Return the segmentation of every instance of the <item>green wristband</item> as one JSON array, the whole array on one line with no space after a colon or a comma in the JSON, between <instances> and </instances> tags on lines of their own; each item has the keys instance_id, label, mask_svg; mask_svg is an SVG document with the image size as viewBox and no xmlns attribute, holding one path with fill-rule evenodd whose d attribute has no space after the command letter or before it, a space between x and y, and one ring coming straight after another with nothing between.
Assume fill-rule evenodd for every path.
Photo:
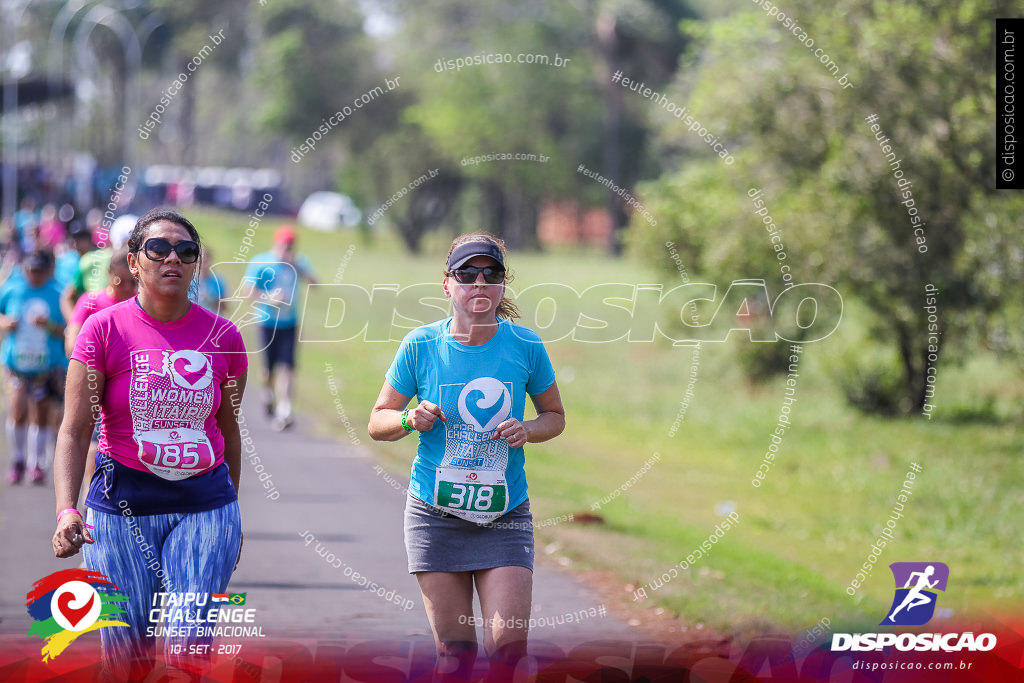
<instances>
[{"instance_id":1,"label":"green wristband","mask_svg":"<svg viewBox=\"0 0 1024 683\"><path fill-rule=\"evenodd\" d=\"M406 409L401 413L401 423L404 430L408 433L415 431L413 427L408 424L407 419L409 411L410 410Z\"/></svg>"}]
</instances>

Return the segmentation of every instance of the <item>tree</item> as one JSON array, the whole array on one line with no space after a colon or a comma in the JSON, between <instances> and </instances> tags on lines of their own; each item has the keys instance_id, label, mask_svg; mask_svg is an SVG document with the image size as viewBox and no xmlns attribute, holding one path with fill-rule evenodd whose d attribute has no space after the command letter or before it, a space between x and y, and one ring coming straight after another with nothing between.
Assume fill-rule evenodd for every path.
<instances>
[{"instance_id":1,"label":"tree","mask_svg":"<svg viewBox=\"0 0 1024 683\"><path fill-rule=\"evenodd\" d=\"M660 168L647 151L643 109L626 107L620 87L611 84L612 73L621 68L655 86L669 80L686 39L674 28L679 18L693 15L687 4L678 0L616 3L511 3L444 0L427 3L392 0L384 6L400 21L397 45L409 46L395 56L403 71L416 74L410 81L416 97L402 121L420 127L429 144L475 188L476 210L484 227L504 237L512 248L536 244L536 224L541 203L546 199L579 198L588 205L602 205L608 190L574 170L580 165L600 171L623 187L631 188L638 178L655 176ZM549 158L545 163L508 160L473 162L479 156L532 153ZM626 224L621 199L615 196L613 204L617 227ZM543 55L549 63L519 63ZM513 60L489 63L497 56Z\"/></svg>"},{"instance_id":2,"label":"tree","mask_svg":"<svg viewBox=\"0 0 1024 683\"><path fill-rule=\"evenodd\" d=\"M180 164L191 165L196 163L196 104L197 82L203 71L212 69L209 62L238 73L238 61L247 44L250 3L243 0L219 0L211 3L200 0L151 0L151 7L162 15L172 37L169 48L172 52L171 60L176 74L185 74L189 76L181 91L181 102L177 103L180 139L174 144ZM202 61L195 65L196 58Z\"/></svg>"},{"instance_id":3,"label":"tree","mask_svg":"<svg viewBox=\"0 0 1024 683\"><path fill-rule=\"evenodd\" d=\"M842 0L825 8L805 0L789 4L818 53L773 17L759 9L738 13L692 32L701 42L688 61L696 71L676 86L700 121L737 151L735 168L727 168L716 159L689 163L644 189L661 220L657 241L675 240L703 273L755 269L781 285L760 220L746 192L762 188L775 224L782 229L793 274L800 280L834 283L846 297L856 297L872 314L872 336L897 353L899 381L895 386L880 382L875 403L905 413L921 410L928 394L927 371L937 357L954 360L981 328L987 341L1005 348L1021 348L1009 320L1020 319L1020 250L1009 229L1023 202L1013 193L994 192L994 150L991 139L995 108L992 85L994 19L1012 10L1010 3L864 3ZM663 125L662 144L709 159L700 141L670 118ZM923 289L930 283L940 291L935 334L930 341ZM877 360L860 359L859 376L885 374ZM921 216L925 223L914 225L912 213Z\"/></svg>"},{"instance_id":4,"label":"tree","mask_svg":"<svg viewBox=\"0 0 1024 683\"><path fill-rule=\"evenodd\" d=\"M602 127L602 161L603 175L623 188L632 188L641 177L643 154L624 155L624 149L639 151L646 150L649 126L644 124L645 116L629 116L628 111L643 111L643 107L627 107L625 91L614 80L616 74L624 70L627 77L648 84L655 89L664 87L674 76L680 55L686 50L688 36L676 29L682 21L696 18L696 13L688 2L666 1L624 3L618 2L592 2L587 5L592 17L594 51L596 58L595 76L601 88L604 109ZM626 204L616 193L608 191L607 206L613 218L614 234L610 247L614 254L622 253L623 232L629 222Z\"/></svg>"}]
</instances>

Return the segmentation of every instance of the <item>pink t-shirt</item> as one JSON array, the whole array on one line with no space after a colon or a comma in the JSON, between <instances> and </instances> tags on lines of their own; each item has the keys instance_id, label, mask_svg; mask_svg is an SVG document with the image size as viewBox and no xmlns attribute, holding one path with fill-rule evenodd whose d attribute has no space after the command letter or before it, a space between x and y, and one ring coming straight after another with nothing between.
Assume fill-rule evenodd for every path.
<instances>
[{"instance_id":1,"label":"pink t-shirt","mask_svg":"<svg viewBox=\"0 0 1024 683\"><path fill-rule=\"evenodd\" d=\"M102 401L102 427L98 449L126 467L153 473L166 480L178 481L206 472L223 463L224 441L215 417L220 407L222 385L247 370L247 358L243 341L234 324L193 303L185 317L173 322L160 322L147 315L134 297L93 314L85 321L71 357L99 371L106 377Z\"/></svg>"},{"instance_id":2,"label":"pink t-shirt","mask_svg":"<svg viewBox=\"0 0 1024 683\"><path fill-rule=\"evenodd\" d=\"M65 226L62 222L55 220L40 223L40 240L41 244L37 245L40 248L53 249L67 238L67 230Z\"/></svg>"},{"instance_id":3,"label":"pink t-shirt","mask_svg":"<svg viewBox=\"0 0 1024 683\"><path fill-rule=\"evenodd\" d=\"M73 325L80 326L93 314L116 304L118 301L108 294L106 287L98 291L85 293L77 301L68 325Z\"/></svg>"}]
</instances>

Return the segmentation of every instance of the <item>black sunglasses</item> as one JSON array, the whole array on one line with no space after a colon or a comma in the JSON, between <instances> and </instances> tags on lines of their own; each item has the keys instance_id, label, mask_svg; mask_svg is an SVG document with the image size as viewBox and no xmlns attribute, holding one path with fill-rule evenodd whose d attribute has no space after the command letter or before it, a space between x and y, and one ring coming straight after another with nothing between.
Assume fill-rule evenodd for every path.
<instances>
[{"instance_id":1,"label":"black sunglasses","mask_svg":"<svg viewBox=\"0 0 1024 683\"><path fill-rule=\"evenodd\" d=\"M196 262L200 255L200 247L196 242L189 240L182 240L173 245L167 240L163 238L150 238L145 241L142 249L147 257L153 261L163 261L170 256L172 251L176 253L180 261L184 264L191 264Z\"/></svg>"},{"instance_id":2,"label":"black sunglasses","mask_svg":"<svg viewBox=\"0 0 1024 683\"><path fill-rule=\"evenodd\" d=\"M463 284L472 284L476 282L478 274L482 273L487 284L498 284L504 281L507 272L502 268L464 266L450 272L449 275L455 278L458 283Z\"/></svg>"}]
</instances>

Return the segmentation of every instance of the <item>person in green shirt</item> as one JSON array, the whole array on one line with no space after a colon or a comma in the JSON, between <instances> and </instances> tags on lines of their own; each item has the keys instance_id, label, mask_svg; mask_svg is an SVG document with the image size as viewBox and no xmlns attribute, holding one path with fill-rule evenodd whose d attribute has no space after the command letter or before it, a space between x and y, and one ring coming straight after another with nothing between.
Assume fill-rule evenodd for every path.
<instances>
[{"instance_id":1,"label":"person in green shirt","mask_svg":"<svg viewBox=\"0 0 1024 683\"><path fill-rule=\"evenodd\" d=\"M95 292L103 290L108 285L108 273L113 249L109 246L99 249L94 249L85 253L80 257L77 270L71 282L62 293L62 310L73 310L78 299L87 292Z\"/></svg>"}]
</instances>

